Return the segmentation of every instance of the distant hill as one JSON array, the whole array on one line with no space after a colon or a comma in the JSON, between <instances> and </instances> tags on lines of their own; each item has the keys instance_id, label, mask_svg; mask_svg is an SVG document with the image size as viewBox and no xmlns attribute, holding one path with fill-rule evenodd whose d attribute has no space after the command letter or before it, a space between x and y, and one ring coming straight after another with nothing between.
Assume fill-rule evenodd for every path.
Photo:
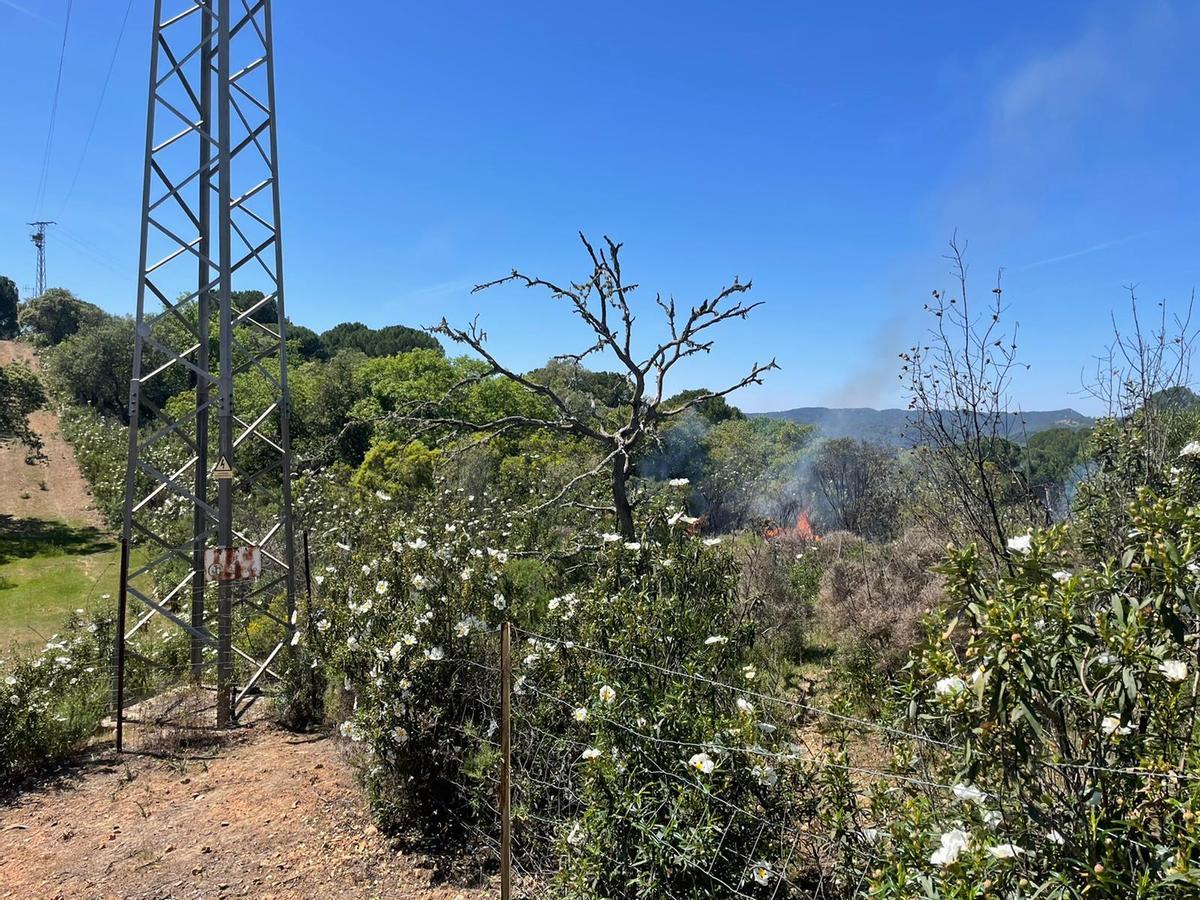
<instances>
[{"instance_id":1,"label":"distant hill","mask_svg":"<svg viewBox=\"0 0 1200 900\"><path fill-rule=\"evenodd\" d=\"M902 409L802 407L791 410L751 414L816 426L820 436L827 438L852 437L890 446L905 446L912 442L904 437L912 412ZM1068 409L1011 413L1001 432L1007 434L1010 440L1020 442L1027 436L1053 428L1085 428L1093 425L1093 419L1074 410Z\"/></svg>"}]
</instances>

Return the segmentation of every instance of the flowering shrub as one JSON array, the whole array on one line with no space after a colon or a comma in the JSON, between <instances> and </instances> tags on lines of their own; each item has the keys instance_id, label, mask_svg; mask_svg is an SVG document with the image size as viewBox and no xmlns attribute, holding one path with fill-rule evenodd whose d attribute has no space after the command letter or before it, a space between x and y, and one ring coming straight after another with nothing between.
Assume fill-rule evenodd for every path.
<instances>
[{"instance_id":1,"label":"flowering shrub","mask_svg":"<svg viewBox=\"0 0 1200 900\"><path fill-rule=\"evenodd\" d=\"M22 655L0 666L3 676L0 685L0 788L8 787L26 771L60 758L92 734L110 704L109 662L111 653L112 621L101 617L84 622L81 609L71 616L63 635L54 635L39 651Z\"/></svg>"},{"instance_id":2,"label":"flowering shrub","mask_svg":"<svg viewBox=\"0 0 1200 900\"><path fill-rule=\"evenodd\" d=\"M560 872L552 887L570 897L715 895L726 887L767 896L797 870L785 822L808 810L802 751L748 692L759 684L749 653L755 636L738 597L738 566L719 539L697 537L679 507L678 489L650 501L638 541L580 528L571 533L571 554L548 551L544 523L506 513L512 505L489 493L473 495L436 479L437 493L404 511L386 491L357 496L330 478L309 485L324 502L303 501L324 527L321 564L315 567L317 596L300 641L334 688L339 731L359 753L375 813L388 827L414 826L426 836L493 846L498 830L499 625L513 623L514 834L518 856L527 867Z\"/></svg>"},{"instance_id":3,"label":"flowering shrub","mask_svg":"<svg viewBox=\"0 0 1200 900\"><path fill-rule=\"evenodd\" d=\"M484 786L476 776L488 753L485 741L494 731L499 684L481 664L493 669L497 664L496 626L516 605L506 568L514 562L498 543L519 540L519 527L492 504L490 495L472 496L439 483L439 491L407 515L386 492L359 498L326 551L328 563L315 571L316 597L302 642L328 669L330 683L342 685L351 713L340 725L341 734L360 746L371 761L365 775L377 814L387 825L416 820L437 833L452 821L473 820L472 809Z\"/></svg>"},{"instance_id":4,"label":"flowering shrub","mask_svg":"<svg viewBox=\"0 0 1200 900\"><path fill-rule=\"evenodd\" d=\"M1200 481L1191 460L1173 472L1163 495L1143 488L1126 512L1115 557L1090 563L1078 548L1085 541L1065 525L1011 539L1012 572L995 579L971 548L952 552L944 567L951 604L929 623L934 637L914 661L907 699L912 723L952 749L919 741L897 748L898 773L922 783L904 782L904 790L878 790L869 814L883 827L883 863L874 865L873 888L877 896L975 897L983 887L1008 896L1177 897L1200 891L1199 781L1196 730L1200 595ZM965 648L956 650L955 633L964 633ZM949 783L949 789L930 788L930 780Z\"/></svg>"},{"instance_id":5,"label":"flowering shrub","mask_svg":"<svg viewBox=\"0 0 1200 900\"><path fill-rule=\"evenodd\" d=\"M559 825L559 888L569 897L626 897L776 895L780 880L797 875L790 864L796 820L805 817L810 796L798 761L803 752L755 697L757 669L749 660L755 632L739 613L737 564L717 539L699 540L663 509L650 514L645 532L638 542L611 541L586 585L558 604L550 618L563 639L551 645L536 640L523 677L550 701L551 727L565 735L559 752L569 763L561 782L572 783L573 817Z\"/></svg>"}]
</instances>

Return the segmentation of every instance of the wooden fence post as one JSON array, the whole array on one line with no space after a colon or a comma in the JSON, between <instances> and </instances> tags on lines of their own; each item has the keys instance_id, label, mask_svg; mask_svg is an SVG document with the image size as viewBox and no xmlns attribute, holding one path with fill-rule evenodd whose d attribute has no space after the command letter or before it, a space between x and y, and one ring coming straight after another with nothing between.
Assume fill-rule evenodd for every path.
<instances>
[{"instance_id":1,"label":"wooden fence post","mask_svg":"<svg viewBox=\"0 0 1200 900\"><path fill-rule=\"evenodd\" d=\"M508 621L501 623L500 638L500 684L501 700L500 707L501 757L499 806L501 821L500 865L501 869L501 900L511 900L511 859L512 855L511 836L511 689L512 670L511 649L511 627Z\"/></svg>"}]
</instances>

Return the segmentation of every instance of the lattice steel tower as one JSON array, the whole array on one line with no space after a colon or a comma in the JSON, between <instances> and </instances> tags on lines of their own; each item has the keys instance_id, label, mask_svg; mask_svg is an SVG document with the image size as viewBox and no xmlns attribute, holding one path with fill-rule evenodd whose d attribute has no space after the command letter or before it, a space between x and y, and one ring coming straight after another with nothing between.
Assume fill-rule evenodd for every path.
<instances>
[{"instance_id":1,"label":"lattice steel tower","mask_svg":"<svg viewBox=\"0 0 1200 900\"><path fill-rule=\"evenodd\" d=\"M54 221L38 221L28 223L34 230L30 237L36 248L35 296L40 296L45 292L46 286L45 252L46 226L56 224Z\"/></svg>"},{"instance_id":2,"label":"lattice steel tower","mask_svg":"<svg viewBox=\"0 0 1200 900\"><path fill-rule=\"evenodd\" d=\"M295 581L285 317L270 0L155 0L143 189L136 339L128 412L130 423L124 505L116 657L117 745L120 750L128 665L143 660L135 645L143 629L181 629L189 638L191 678L201 685L215 670L217 725L231 724L244 711L294 633ZM132 626L127 621L127 597L138 601ZM246 567L261 560L261 574L249 581Z\"/></svg>"}]
</instances>

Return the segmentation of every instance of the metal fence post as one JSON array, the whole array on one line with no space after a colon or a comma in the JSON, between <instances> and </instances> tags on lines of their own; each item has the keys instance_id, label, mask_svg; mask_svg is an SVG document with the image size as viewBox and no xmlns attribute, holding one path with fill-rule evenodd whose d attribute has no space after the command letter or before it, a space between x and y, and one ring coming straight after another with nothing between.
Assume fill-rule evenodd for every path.
<instances>
[{"instance_id":1,"label":"metal fence post","mask_svg":"<svg viewBox=\"0 0 1200 900\"><path fill-rule=\"evenodd\" d=\"M114 638L114 658L115 674L113 695L115 724L115 748L118 753L123 751L124 697L125 690L124 679L125 631L127 612L127 593L129 562L129 541L123 537L120 546L119 586Z\"/></svg>"},{"instance_id":2,"label":"metal fence post","mask_svg":"<svg viewBox=\"0 0 1200 900\"><path fill-rule=\"evenodd\" d=\"M511 836L511 689L512 671L511 648L511 625L508 621L501 623L500 638L500 682L501 702L500 706L501 756L499 809L501 820L501 874L501 900L511 900L511 859L512 855Z\"/></svg>"}]
</instances>

